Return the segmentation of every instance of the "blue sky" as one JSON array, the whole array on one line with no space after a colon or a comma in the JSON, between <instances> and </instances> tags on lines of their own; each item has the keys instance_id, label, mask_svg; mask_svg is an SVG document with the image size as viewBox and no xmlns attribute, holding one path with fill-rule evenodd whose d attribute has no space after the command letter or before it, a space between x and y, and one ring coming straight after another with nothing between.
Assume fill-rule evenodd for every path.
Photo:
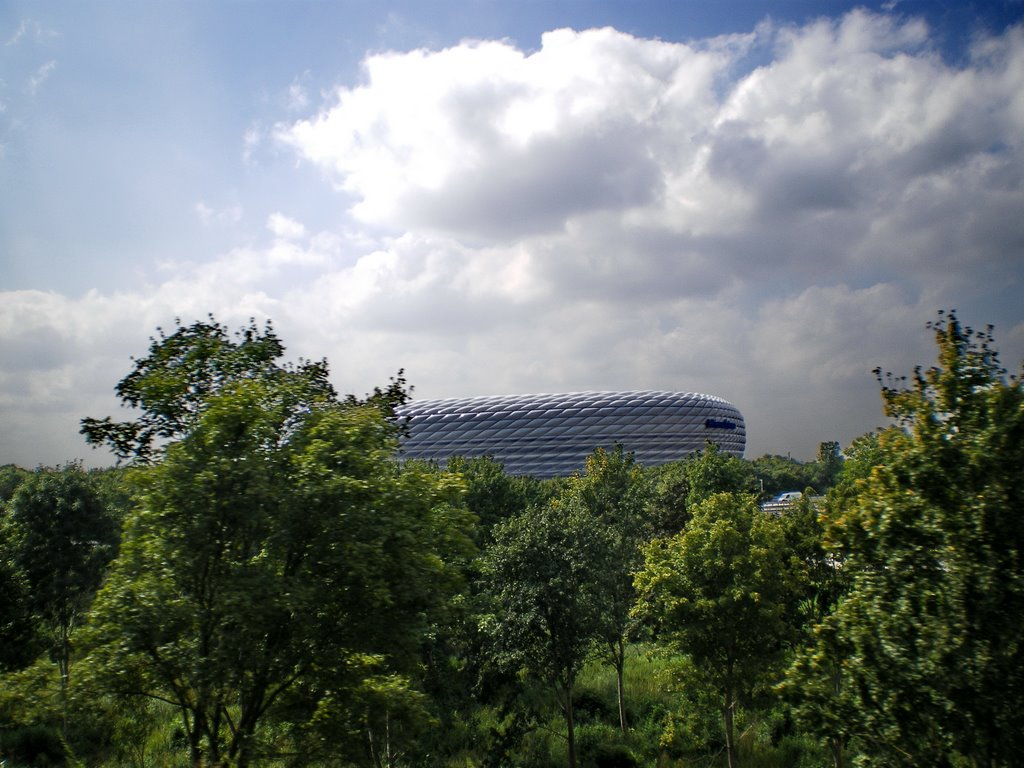
<instances>
[{"instance_id":1,"label":"blue sky","mask_svg":"<svg viewBox=\"0 0 1024 768\"><path fill-rule=\"evenodd\" d=\"M748 418L748 456L777 452L810 459L820 440L848 441L882 422L873 367L906 371L933 358L925 324L938 309L955 307L970 324L992 323L1011 369L1024 351L1021 276L1024 263L1024 6L1022 2L448 2L0 2L0 463L53 464L76 458L103 465L110 459L85 447L76 431L79 418L118 413L112 390L157 326L214 315L230 325L271 317L293 356L328 357L339 390L364 393L403 366L420 397L605 389L692 390L725 396Z\"/></svg>"}]
</instances>

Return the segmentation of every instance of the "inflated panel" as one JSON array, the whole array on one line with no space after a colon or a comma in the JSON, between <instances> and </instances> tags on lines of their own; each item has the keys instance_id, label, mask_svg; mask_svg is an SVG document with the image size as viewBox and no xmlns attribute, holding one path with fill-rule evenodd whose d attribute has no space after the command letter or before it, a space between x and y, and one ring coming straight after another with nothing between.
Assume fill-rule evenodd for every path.
<instances>
[{"instance_id":1,"label":"inflated panel","mask_svg":"<svg viewBox=\"0 0 1024 768\"><path fill-rule=\"evenodd\" d=\"M452 456L474 457L489 456L502 463L509 474L541 477L566 476L582 468L586 458L596 447L613 448L617 443L634 454L639 464L651 466L677 460L702 449L709 440L730 454L741 457L745 447L745 425L739 409L721 398L698 393L678 392L634 391L630 392L594 392L455 398L414 402L399 409L399 415L408 419L409 436L402 442L402 458L432 460L443 464Z\"/></svg>"}]
</instances>

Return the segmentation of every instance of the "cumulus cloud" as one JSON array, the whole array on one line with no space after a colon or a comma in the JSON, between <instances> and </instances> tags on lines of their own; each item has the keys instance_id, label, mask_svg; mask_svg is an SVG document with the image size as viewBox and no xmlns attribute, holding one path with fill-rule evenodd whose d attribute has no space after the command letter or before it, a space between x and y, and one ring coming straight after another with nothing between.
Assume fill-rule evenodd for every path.
<instances>
[{"instance_id":1,"label":"cumulus cloud","mask_svg":"<svg viewBox=\"0 0 1024 768\"><path fill-rule=\"evenodd\" d=\"M527 246L540 279L556 281L567 291L624 294L717 292L739 280L804 282L851 275L858 286L888 279L945 282L951 292L975 281L962 268L981 269L992 279L1016 279L1021 267L1021 217L1006 214L1024 201L1021 155L1024 34L1019 27L976 44L969 67L951 67L932 49L924 22L856 11L838 20L822 20L802 28L763 25L740 45L683 44L641 39L611 29L550 32L536 52L522 52L506 42L469 42L444 50L377 54L366 59L364 84L340 88L317 115L278 128L278 138L333 175L336 185L355 195L354 216L397 232L429 230L468 244L519 243ZM742 73L746 53L754 44L775 49L772 61Z\"/></svg>"},{"instance_id":2,"label":"cumulus cloud","mask_svg":"<svg viewBox=\"0 0 1024 768\"><path fill-rule=\"evenodd\" d=\"M365 221L406 229L418 227L481 237L512 237L558 230L571 216L603 209L620 210L651 203L660 192L659 146L665 143L664 129L685 131L671 149L686 154L686 133L696 133L708 117L715 77L729 61L720 51L697 51L684 45L639 40L611 29L582 31L560 30L544 34L540 50L529 55L504 42L473 42L436 52L385 53L366 59L366 85L338 90L333 104L312 118L279 128L279 138L333 173L339 186L360 196L353 213Z\"/></svg>"},{"instance_id":3,"label":"cumulus cloud","mask_svg":"<svg viewBox=\"0 0 1024 768\"><path fill-rule=\"evenodd\" d=\"M267 222L267 227L273 234L282 239L289 240L294 240L304 238L306 231L303 224L279 212L275 212L270 215Z\"/></svg>"},{"instance_id":4,"label":"cumulus cloud","mask_svg":"<svg viewBox=\"0 0 1024 768\"><path fill-rule=\"evenodd\" d=\"M933 357L924 324L938 308L958 307L972 323L995 322L1008 362L1024 353L1019 299L1024 242L1024 28L977 40L966 61L952 65L936 52L929 29L919 20L859 11L799 27L765 23L749 34L685 44L638 38L613 29L551 31L530 52L505 41L468 41L446 49L375 53L365 58L362 83L338 86L315 113L276 125L278 143L324 172L349 203L334 229L307 226L283 195L261 239L202 262L176 264L143 293L73 299L41 294L6 294L0 310L0 337L12 362L0 385L5 418L29 430L20 403L71 404L83 386L95 402L145 344L138 336L178 315L187 321L213 311L226 322L271 316L293 354L331 359L339 390L364 392L403 366L421 396L628 388L706 391L728 397L747 415L750 455L771 450L811 458L819 440L848 441L883 421L871 368L905 371ZM231 221L234 214L199 203L195 212L204 222ZM264 141L265 130L255 126L246 137L247 151ZM32 360L34 346L56 350Z\"/></svg>"}]
</instances>

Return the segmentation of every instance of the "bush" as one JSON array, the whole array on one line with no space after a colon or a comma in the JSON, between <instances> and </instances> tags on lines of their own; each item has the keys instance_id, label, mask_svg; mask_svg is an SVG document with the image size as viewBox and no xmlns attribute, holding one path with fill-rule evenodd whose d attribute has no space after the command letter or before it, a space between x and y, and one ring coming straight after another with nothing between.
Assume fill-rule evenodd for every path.
<instances>
[{"instance_id":1,"label":"bush","mask_svg":"<svg viewBox=\"0 0 1024 768\"><path fill-rule=\"evenodd\" d=\"M606 724L585 724L577 728L577 742L581 768L635 768L638 764L628 747L622 741L622 737L618 729Z\"/></svg>"},{"instance_id":2,"label":"bush","mask_svg":"<svg viewBox=\"0 0 1024 768\"><path fill-rule=\"evenodd\" d=\"M0 735L0 751L8 768L14 768L24 766L66 766L68 762L68 750L59 732L54 728L43 725L28 725L12 729Z\"/></svg>"}]
</instances>

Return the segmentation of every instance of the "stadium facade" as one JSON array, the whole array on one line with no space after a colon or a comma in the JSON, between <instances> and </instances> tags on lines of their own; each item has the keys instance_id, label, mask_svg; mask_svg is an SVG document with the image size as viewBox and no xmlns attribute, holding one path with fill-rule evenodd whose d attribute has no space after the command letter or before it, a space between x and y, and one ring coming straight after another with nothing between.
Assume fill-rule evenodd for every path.
<instances>
[{"instance_id":1,"label":"stadium facade","mask_svg":"<svg viewBox=\"0 0 1024 768\"><path fill-rule=\"evenodd\" d=\"M637 462L648 467L680 459L703 448L709 440L727 452L741 458L745 447L745 425L739 409L720 397L690 392L629 391L472 397L416 401L399 408L399 415L408 419L408 434L402 445L402 458L435 461L443 465L451 456L476 457L489 456L502 463L509 474L542 477L567 476L582 468L588 455L597 447L612 448L617 444L634 453Z\"/></svg>"}]
</instances>

